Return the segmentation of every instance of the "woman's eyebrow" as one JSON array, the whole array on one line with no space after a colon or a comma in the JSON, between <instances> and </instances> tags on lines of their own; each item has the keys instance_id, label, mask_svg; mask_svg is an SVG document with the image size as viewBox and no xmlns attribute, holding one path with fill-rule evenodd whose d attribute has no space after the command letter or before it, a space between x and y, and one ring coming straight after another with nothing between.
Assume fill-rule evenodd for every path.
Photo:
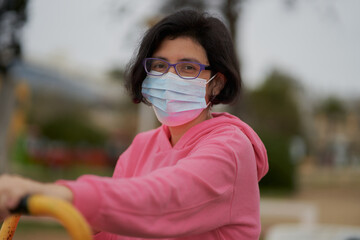
<instances>
[{"instance_id":1,"label":"woman's eyebrow","mask_svg":"<svg viewBox=\"0 0 360 240\"><path fill-rule=\"evenodd\" d=\"M184 58L178 59L178 62L192 62L201 63L200 61L194 58L190 58L192 57L188 58ZM167 61L169 61L166 57L156 56L152 57L155 58L161 59Z\"/></svg>"},{"instance_id":2,"label":"woman's eyebrow","mask_svg":"<svg viewBox=\"0 0 360 240\"><path fill-rule=\"evenodd\" d=\"M168 61L168 59L164 57L158 56L153 56L155 57L151 57L154 58L161 59L167 61Z\"/></svg>"},{"instance_id":3,"label":"woman's eyebrow","mask_svg":"<svg viewBox=\"0 0 360 240\"><path fill-rule=\"evenodd\" d=\"M201 62L194 58L181 58L183 59L179 59L179 61L192 62L200 63Z\"/></svg>"}]
</instances>

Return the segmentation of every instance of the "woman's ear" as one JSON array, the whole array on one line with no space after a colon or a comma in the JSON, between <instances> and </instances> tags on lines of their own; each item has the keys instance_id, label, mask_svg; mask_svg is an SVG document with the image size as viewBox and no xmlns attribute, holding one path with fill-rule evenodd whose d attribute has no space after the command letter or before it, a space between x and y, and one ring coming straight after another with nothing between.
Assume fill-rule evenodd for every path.
<instances>
[{"instance_id":1,"label":"woman's ear","mask_svg":"<svg viewBox=\"0 0 360 240\"><path fill-rule=\"evenodd\" d=\"M224 87L226 82L226 78L222 73L218 72L212 82L213 82L211 91L211 95L215 97L216 96L219 94Z\"/></svg>"}]
</instances>

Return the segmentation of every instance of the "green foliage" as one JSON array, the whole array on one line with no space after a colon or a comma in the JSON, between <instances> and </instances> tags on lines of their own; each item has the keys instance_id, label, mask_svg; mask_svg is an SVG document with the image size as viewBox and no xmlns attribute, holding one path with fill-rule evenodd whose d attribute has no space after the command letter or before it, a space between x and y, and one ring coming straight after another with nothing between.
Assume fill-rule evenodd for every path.
<instances>
[{"instance_id":1,"label":"green foliage","mask_svg":"<svg viewBox=\"0 0 360 240\"><path fill-rule=\"evenodd\" d=\"M68 115L62 115L52 119L47 122L41 127L41 131L43 136L53 140L58 140L63 141L70 145L74 145L78 144L83 143L90 145L100 145L104 144L105 140L105 134L100 131L93 126L89 122L86 118L80 115Z\"/></svg>"},{"instance_id":2,"label":"green foliage","mask_svg":"<svg viewBox=\"0 0 360 240\"><path fill-rule=\"evenodd\" d=\"M295 185L294 180L294 166L290 159L289 148L291 139L295 136L301 136L301 127L300 116L295 96L298 87L295 80L291 77L277 71L273 71L265 80L264 84L247 94L248 110L246 113L249 119L247 120L259 135L267 148L270 168L268 174L261 180L260 185L263 188L267 188L290 191L294 189Z\"/></svg>"},{"instance_id":3,"label":"green foliage","mask_svg":"<svg viewBox=\"0 0 360 240\"><path fill-rule=\"evenodd\" d=\"M203 0L181 0L183 1L175 0L172 0L165 2L162 7L161 10L162 13L168 14L181 9L186 8L190 8L200 10L204 10L206 5Z\"/></svg>"},{"instance_id":4,"label":"green foliage","mask_svg":"<svg viewBox=\"0 0 360 240\"><path fill-rule=\"evenodd\" d=\"M261 86L250 94L250 104L252 104L252 111L257 120L257 127L262 131L270 131L270 133L278 135L278 134L289 137L300 134L300 119L297 104L295 100L295 81L290 77L275 71L269 75L262 86Z\"/></svg>"},{"instance_id":5,"label":"green foliage","mask_svg":"<svg viewBox=\"0 0 360 240\"><path fill-rule=\"evenodd\" d=\"M329 118L332 119L344 117L346 114L346 108L341 100L335 97L330 97L324 101L317 109L317 112L325 115Z\"/></svg>"},{"instance_id":6,"label":"green foliage","mask_svg":"<svg viewBox=\"0 0 360 240\"><path fill-rule=\"evenodd\" d=\"M261 181L259 186L263 189L272 189L292 191L295 187L294 177L295 177L294 165L291 162L289 151L289 139L281 134L276 135L272 133L261 131L260 136L262 140L266 147L268 155L269 161L269 171L265 177Z\"/></svg>"},{"instance_id":7,"label":"green foliage","mask_svg":"<svg viewBox=\"0 0 360 240\"><path fill-rule=\"evenodd\" d=\"M30 159L29 155L26 148L26 138L25 134L22 133L16 138L14 143L11 148L10 157L11 155L11 160L25 165L29 163Z\"/></svg>"},{"instance_id":8,"label":"green foliage","mask_svg":"<svg viewBox=\"0 0 360 240\"><path fill-rule=\"evenodd\" d=\"M111 69L107 72L108 77L111 79L111 80L122 83L124 81L125 71L125 70L119 67L115 67Z\"/></svg>"}]
</instances>

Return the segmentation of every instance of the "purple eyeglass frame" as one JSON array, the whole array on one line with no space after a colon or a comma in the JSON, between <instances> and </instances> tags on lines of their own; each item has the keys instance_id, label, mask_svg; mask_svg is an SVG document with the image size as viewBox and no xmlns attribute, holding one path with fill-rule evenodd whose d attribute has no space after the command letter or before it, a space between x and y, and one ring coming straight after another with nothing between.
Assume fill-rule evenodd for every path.
<instances>
[{"instance_id":1,"label":"purple eyeglass frame","mask_svg":"<svg viewBox=\"0 0 360 240\"><path fill-rule=\"evenodd\" d=\"M145 70L148 75L157 76L161 76L168 72L170 68L170 67L174 67L176 73L180 78L185 79L196 79L200 74L203 70L211 70L211 66L202 64L197 62L185 61L180 62L173 64L172 64L167 61L163 59L157 58L145 58L143 61L143 65ZM177 64L181 64L179 63L191 63L196 64L200 66L200 70L197 76L195 77L184 77L180 76L180 75L177 70L176 67ZM167 63L168 64L168 68L167 69L164 73L160 75L156 75L149 73L146 67L146 61L149 60L160 60Z\"/></svg>"}]
</instances>

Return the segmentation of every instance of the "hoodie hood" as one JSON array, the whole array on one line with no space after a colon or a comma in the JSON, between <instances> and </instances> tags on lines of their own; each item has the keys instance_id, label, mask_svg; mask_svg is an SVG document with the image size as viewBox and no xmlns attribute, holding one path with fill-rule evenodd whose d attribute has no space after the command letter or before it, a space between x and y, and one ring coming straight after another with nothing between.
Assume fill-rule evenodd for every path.
<instances>
[{"instance_id":1,"label":"hoodie hood","mask_svg":"<svg viewBox=\"0 0 360 240\"><path fill-rule=\"evenodd\" d=\"M257 165L258 182L261 178L265 176L265 175L268 171L269 167L268 162L267 152L265 147L262 141L258 135L256 133L249 125L242 121L238 118L230 114L226 113L215 113L213 114L214 118L220 117L224 122L229 123L230 123L237 126L248 138L252 144L255 153Z\"/></svg>"},{"instance_id":2,"label":"hoodie hood","mask_svg":"<svg viewBox=\"0 0 360 240\"><path fill-rule=\"evenodd\" d=\"M204 135L216 128L222 125L232 125L238 127L247 137L250 141L252 145L255 154L257 166L257 170L258 182L268 171L269 167L268 163L268 159L266 149L263 143L260 138L250 126L235 116L228 113L212 113L213 118L205 121L194 126L191 130L186 132L174 147L176 149L180 149L194 141L200 137L202 137L198 135ZM167 136L167 141L170 135L168 127L162 124L162 127Z\"/></svg>"}]
</instances>

